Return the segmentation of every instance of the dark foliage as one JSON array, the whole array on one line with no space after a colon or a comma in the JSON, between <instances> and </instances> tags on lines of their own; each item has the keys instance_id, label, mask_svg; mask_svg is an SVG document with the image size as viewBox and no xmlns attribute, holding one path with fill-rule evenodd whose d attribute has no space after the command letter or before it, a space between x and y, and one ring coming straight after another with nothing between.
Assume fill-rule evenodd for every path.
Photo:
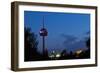
<instances>
[{"instance_id":1,"label":"dark foliage","mask_svg":"<svg viewBox=\"0 0 100 73\"><path fill-rule=\"evenodd\" d=\"M24 31L24 42L25 40L24 44L25 50L24 60L27 61L31 61L40 59L40 53L37 51L38 47L37 49L38 44L37 37L35 34L35 33L32 32L30 28L26 28L25 26Z\"/></svg>"},{"instance_id":2,"label":"dark foliage","mask_svg":"<svg viewBox=\"0 0 100 73\"><path fill-rule=\"evenodd\" d=\"M89 50L90 46L90 37L86 42L86 44Z\"/></svg>"},{"instance_id":3,"label":"dark foliage","mask_svg":"<svg viewBox=\"0 0 100 73\"><path fill-rule=\"evenodd\" d=\"M90 47L91 49L90 44L90 38L86 41L86 45L88 49L84 52L87 54L84 54L88 57L90 57Z\"/></svg>"}]
</instances>

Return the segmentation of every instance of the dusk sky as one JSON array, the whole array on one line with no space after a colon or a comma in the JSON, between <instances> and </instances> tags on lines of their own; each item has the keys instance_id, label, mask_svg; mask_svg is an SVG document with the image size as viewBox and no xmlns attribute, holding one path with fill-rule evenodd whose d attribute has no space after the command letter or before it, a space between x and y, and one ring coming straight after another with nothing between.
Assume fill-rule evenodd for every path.
<instances>
[{"instance_id":1,"label":"dusk sky","mask_svg":"<svg viewBox=\"0 0 100 73\"><path fill-rule=\"evenodd\" d=\"M61 50L66 49L68 51L73 51L77 49L86 49L86 47L85 42L87 37L89 37L90 31L90 14L86 14L72 13L66 13L50 12L28 11L24 11L24 26L27 27L31 28L32 32L34 32L37 36L37 38L39 42L38 46L38 50L41 51L42 49L42 38L39 34L40 29L42 28L43 22L43 16L44 18L44 26L48 31L48 36L45 37L46 43L46 47L49 51L56 50L60 51Z\"/></svg>"}]
</instances>

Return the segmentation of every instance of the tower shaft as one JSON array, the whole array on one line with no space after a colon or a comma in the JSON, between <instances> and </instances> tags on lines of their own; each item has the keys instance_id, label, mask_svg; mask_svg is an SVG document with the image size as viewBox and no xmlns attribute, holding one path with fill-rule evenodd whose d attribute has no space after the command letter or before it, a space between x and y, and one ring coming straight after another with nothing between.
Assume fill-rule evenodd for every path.
<instances>
[{"instance_id":1,"label":"tower shaft","mask_svg":"<svg viewBox=\"0 0 100 73\"><path fill-rule=\"evenodd\" d=\"M43 54L45 54L45 36L43 36L42 40L43 38Z\"/></svg>"}]
</instances>

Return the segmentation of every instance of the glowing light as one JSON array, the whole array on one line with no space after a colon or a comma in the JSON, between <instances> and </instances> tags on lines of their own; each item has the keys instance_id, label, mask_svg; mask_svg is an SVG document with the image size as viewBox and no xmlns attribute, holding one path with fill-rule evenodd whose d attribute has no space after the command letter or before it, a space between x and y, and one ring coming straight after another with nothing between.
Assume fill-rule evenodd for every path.
<instances>
[{"instance_id":1,"label":"glowing light","mask_svg":"<svg viewBox=\"0 0 100 73\"><path fill-rule=\"evenodd\" d=\"M78 54L82 53L82 50L79 50L75 52Z\"/></svg>"},{"instance_id":2,"label":"glowing light","mask_svg":"<svg viewBox=\"0 0 100 73\"><path fill-rule=\"evenodd\" d=\"M56 56L58 59L61 55L60 54L56 54Z\"/></svg>"}]
</instances>

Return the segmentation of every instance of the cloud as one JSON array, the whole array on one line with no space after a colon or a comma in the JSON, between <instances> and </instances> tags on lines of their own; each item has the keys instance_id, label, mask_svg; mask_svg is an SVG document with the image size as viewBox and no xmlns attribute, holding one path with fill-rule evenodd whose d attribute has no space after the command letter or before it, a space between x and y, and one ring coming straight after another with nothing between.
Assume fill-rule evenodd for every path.
<instances>
[{"instance_id":1,"label":"cloud","mask_svg":"<svg viewBox=\"0 0 100 73\"><path fill-rule=\"evenodd\" d=\"M63 44L65 47L66 48L68 49L66 50L72 50L73 51L80 48L86 49L85 39L83 38L73 36L75 35L70 35L66 34L68 35L64 34L61 34L61 37L64 38Z\"/></svg>"},{"instance_id":2,"label":"cloud","mask_svg":"<svg viewBox=\"0 0 100 73\"><path fill-rule=\"evenodd\" d=\"M63 43L64 45L68 45L74 43L78 38L72 35L61 34L61 37L64 38L64 42Z\"/></svg>"}]
</instances>

